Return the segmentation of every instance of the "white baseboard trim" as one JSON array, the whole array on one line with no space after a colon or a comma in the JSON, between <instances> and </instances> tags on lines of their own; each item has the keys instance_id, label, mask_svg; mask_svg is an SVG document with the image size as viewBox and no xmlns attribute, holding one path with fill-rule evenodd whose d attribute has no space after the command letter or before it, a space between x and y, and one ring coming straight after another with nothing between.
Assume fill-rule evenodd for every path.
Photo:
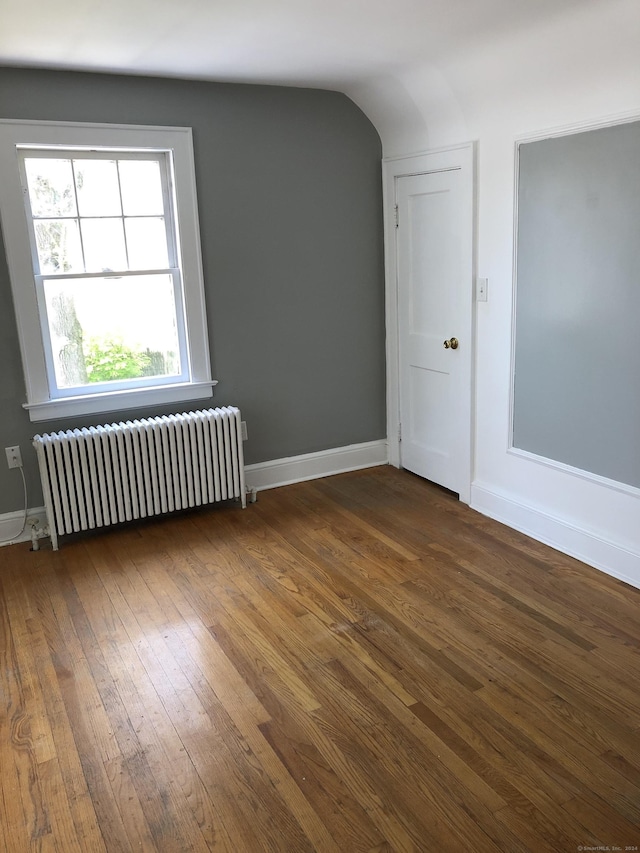
<instances>
[{"instance_id":1,"label":"white baseboard trim","mask_svg":"<svg viewBox=\"0 0 640 853\"><path fill-rule=\"evenodd\" d=\"M375 441L265 462L246 466L246 481L248 486L257 490L262 490L350 471L387 464L388 460L387 440ZM31 540L31 525L36 521L40 529L46 526L46 513L44 507L28 509L26 525L20 534L23 517L22 511L8 513L0 516L0 541L0 546Z\"/></svg>"},{"instance_id":2,"label":"white baseboard trim","mask_svg":"<svg viewBox=\"0 0 640 853\"><path fill-rule=\"evenodd\" d=\"M351 471L387 464L388 460L387 440L380 440L312 453L254 464L246 465L245 472L247 485L258 490L268 489Z\"/></svg>"},{"instance_id":3,"label":"white baseboard trim","mask_svg":"<svg viewBox=\"0 0 640 853\"><path fill-rule=\"evenodd\" d=\"M480 483L473 483L471 490L471 507L476 510L564 553L569 555L635 587L640 588L640 553L603 538L589 531L550 515L536 508L520 503L509 496Z\"/></svg>"},{"instance_id":4,"label":"white baseboard trim","mask_svg":"<svg viewBox=\"0 0 640 853\"><path fill-rule=\"evenodd\" d=\"M44 528L47 524L46 512L44 507L31 508L27 510L27 517L24 529L20 532L23 523L24 511L17 511L0 515L0 546L9 545L31 540L31 527L35 522L38 528Z\"/></svg>"}]
</instances>

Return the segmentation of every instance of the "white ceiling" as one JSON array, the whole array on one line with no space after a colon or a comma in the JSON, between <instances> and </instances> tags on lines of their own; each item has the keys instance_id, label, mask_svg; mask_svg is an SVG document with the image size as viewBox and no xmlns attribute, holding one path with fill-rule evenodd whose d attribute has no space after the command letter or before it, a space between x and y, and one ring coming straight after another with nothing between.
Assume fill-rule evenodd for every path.
<instances>
[{"instance_id":1,"label":"white ceiling","mask_svg":"<svg viewBox=\"0 0 640 853\"><path fill-rule=\"evenodd\" d=\"M554 17L602 0L388 0L0 0L0 64L141 74L215 80L323 87L341 90L427 62L435 64L474 51L483 40L493 42L540 25Z\"/></svg>"}]
</instances>

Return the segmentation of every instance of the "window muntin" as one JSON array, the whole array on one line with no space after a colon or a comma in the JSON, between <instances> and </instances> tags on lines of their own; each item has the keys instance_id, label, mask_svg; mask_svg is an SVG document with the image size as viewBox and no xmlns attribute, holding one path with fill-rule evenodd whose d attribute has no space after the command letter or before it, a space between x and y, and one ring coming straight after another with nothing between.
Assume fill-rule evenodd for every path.
<instances>
[{"instance_id":1,"label":"window muntin","mask_svg":"<svg viewBox=\"0 0 640 853\"><path fill-rule=\"evenodd\" d=\"M88 152L22 148L19 153L29 217L33 225L35 244L34 268L37 272L54 274L88 272L105 272L105 261L109 271L151 268L158 269L177 266L177 251L171 193L171 162L169 152Z\"/></svg>"}]
</instances>

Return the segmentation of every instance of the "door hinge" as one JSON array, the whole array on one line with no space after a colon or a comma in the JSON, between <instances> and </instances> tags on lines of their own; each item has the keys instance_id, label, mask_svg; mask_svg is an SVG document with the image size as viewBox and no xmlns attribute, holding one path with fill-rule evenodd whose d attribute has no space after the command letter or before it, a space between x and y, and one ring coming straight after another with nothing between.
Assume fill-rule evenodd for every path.
<instances>
[{"instance_id":1,"label":"door hinge","mask_svg":"<svg viewBox=\"0 0 640 853\"><path fill-rule=\"evenodd\" d=\"M402 440L402 426L400 422L398 425L398 442L401 442Z\"/></svg>"},{"instance_id":2,"label":"door hinge","mask_svg":"<svg viewBox=\"0 0 640 853\"><path fill-rule=\"evenodd\" d=\"M395 227L398 228L399 226L399 209L398 204L395 204L394 208L395 220Z\"/></svg>"}]
</instances>

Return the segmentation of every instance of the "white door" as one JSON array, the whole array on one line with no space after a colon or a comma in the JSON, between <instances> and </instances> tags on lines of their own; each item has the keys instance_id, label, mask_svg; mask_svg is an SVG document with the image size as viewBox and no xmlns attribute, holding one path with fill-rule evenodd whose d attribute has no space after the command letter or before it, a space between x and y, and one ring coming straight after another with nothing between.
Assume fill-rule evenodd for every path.
<instances>
[{"instance_id":1,"label":"white door","mask_svg":"<svg viewBox=\"0 0 640 853\"><path fill-rule=\"evenodd\" d=\"M470 199L466 199L469 183L460 167L424 174L396 177L397 231L399 400L401 432L400 457L402 466L459 494L462 500L469 500L471 427L470 417L472 348L471 333L472 285Z\"/></svg>"}]
</instances>

